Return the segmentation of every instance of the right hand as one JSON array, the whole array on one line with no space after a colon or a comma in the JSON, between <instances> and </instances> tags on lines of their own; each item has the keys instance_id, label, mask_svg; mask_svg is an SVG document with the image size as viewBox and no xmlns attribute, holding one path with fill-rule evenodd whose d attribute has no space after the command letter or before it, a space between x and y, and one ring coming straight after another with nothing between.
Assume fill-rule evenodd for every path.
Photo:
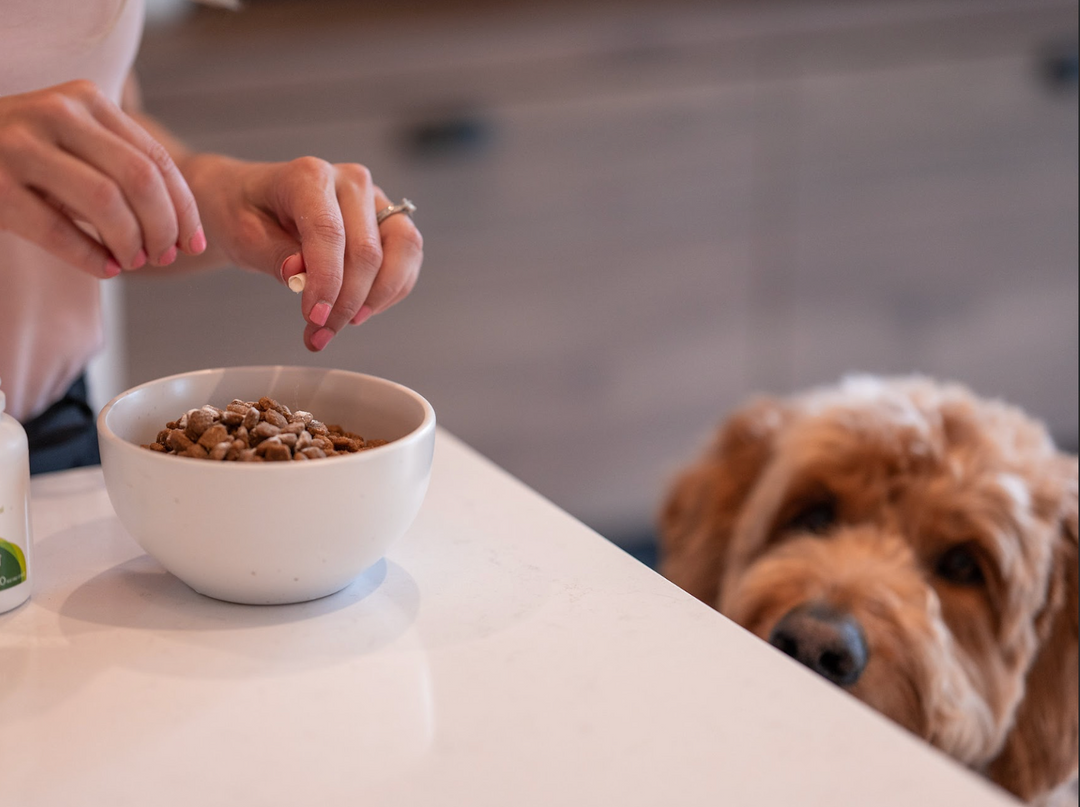
<instances>
[{"instance_id":1,"label":"right hand","mask_svg":"<svg viewBox=\"0 0 1080 807\"><path fill-rule=\"evenodd\" d=\"M89 81L79 80L32 92L0 97L0 231L9 231L41 247L53 255L96 277L107 278L148 263L161 266L174 262L178 249L191 255L203 252L206 244L194 196L167 150ZM95 239L77 224L88 225L97 233Z\"/></svg>"}]
</instances>

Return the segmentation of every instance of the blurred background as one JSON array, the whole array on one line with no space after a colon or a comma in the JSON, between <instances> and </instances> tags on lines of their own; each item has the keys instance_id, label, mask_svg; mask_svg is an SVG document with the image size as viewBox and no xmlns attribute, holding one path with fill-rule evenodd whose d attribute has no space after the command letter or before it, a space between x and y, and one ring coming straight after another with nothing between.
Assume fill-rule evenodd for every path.
<instances>
[{"instance_id":1,"label":"blurred background","mask_svg":"<svg viewBox=\"0 0 1080 807\"><path fill-rule=\"evenodd\" d=\"M654 558L654 519L666 483L731 409L756 392L784 393L835 381L848 372L924 373L965 382L984 395L1003 397L1045 420L1061 445L1076 450L1078 400L1078 246L1077 3L1058 0L826 0L550 2L247 0L237 12L157 0L137 66L148 108L194 147L259 160L286 160L306 154L366 164L391 198L412 198L427 247L421 282L408 300L312 356L303 348L298 298L265 278L229 271L167 280L127 277L107 302L118 314L109 352L96 368L99 395L162 375L210 366L273 362L335 366L391 377L429 397L443 426L565 509L649 563Z\"/></svg>"}]
</instances>

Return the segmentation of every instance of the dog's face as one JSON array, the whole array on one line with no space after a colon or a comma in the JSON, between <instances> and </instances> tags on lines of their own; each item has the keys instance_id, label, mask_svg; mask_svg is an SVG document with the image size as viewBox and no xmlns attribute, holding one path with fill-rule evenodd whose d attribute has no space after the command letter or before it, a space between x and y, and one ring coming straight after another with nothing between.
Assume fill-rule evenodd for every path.
<instances>
[{"instance_id":1,"label":"dog's face","mask_svg":"<svg viewBox=\"0 0 1080 807\"><path fill-rule=\"evenodd\" d=\"M1077 755L1077 686L1076 460L1057 453L1041 427L1009 407L977 400L962 389L913 380L858 379L787 402L758 402L730 419L705 457L676 481L662 516L663 572L680 585L912 731L1028 799L1075 774Z\"/></svg>"}]
</instances>

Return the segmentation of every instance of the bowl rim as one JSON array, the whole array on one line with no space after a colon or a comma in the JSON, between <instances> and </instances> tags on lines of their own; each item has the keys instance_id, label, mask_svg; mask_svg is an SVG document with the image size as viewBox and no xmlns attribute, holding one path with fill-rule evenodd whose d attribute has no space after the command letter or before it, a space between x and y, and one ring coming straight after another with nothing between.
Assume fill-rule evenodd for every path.
<instances>
[{"instance_id":1,"label":"bowl rim","mask_svg":"<svg viewBox=\"0 0 1080 807\"><path fill-rule=\"evenodd\" d=\"M177 459L198 463L200 467L226 468L251 467L286 469L301 467L324 468L328 465L321 462L207 462L199 459L150 451L115 434L107 424L107 415L120 400L144 388L174 380L221 372L252 370L300 370L308 372L341 373L374 381L393 387L419 402L425 414L421 423L410 432L381 446L343 456L331 457L330 467L340 467L345 463L370 462L374 456L386 456L389 450L401 450L418 441L435 428L436 420L434 409L426 398L403 384L379 376L339 368L296 365L242 365L238 366L208 368L184 372L149 380L119 393L103 406L96 419L99 440L107 441L122 451L135 451L147 461L175 463Z\"/></svg>"}]
</instances>

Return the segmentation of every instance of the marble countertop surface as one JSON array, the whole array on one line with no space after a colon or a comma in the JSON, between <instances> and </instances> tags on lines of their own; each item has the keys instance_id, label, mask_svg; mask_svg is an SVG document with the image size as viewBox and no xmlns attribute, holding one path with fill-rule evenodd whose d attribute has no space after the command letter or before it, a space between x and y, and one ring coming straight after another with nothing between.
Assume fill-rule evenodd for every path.
<instances>
[{"instance_id":1,"label":"marble countertop surface","mask_svg":"<svg viewBox=\"0 0 1080 807\"><path fill-rule=\"evenodd\" d=\"M876 805L1008 805L1011 799L693 599L442 431L429 494L415 524L379 563L339 594L301 605L261 607L231 605L197 595L145 556L116 520L98 468L38 477L33 481L34 585L31 602L0 617L0 804L24 807L223 805L491 805Z\"/></svg>"}]
</instances>

